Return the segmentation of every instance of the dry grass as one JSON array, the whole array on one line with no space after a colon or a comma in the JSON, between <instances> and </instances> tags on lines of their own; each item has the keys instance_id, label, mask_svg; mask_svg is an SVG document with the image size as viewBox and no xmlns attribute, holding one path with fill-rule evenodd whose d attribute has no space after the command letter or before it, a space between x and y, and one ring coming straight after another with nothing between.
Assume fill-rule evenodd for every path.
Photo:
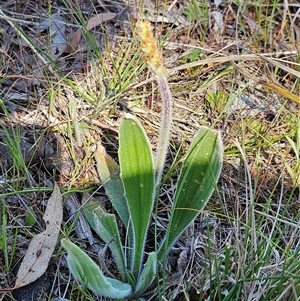
<instances>
[{"instance_id":1,"label":"dry grass","mask_svg":"<svg viewBox=\"0 0 300 301\"><path fill-rule=\"evenodd\" d=\"M206 209L178 242L170 255L165 292L158 290L161 279L145 297L150 300L300 300L299 265L299 154L289 143L287 136L299 146L299 78L299 30L300 26L299 3L282 1L222 1L219 7L208 7L206 1L197 0L165 1L138 3L144 10L144 15L152 22L157 38L162 44L165 62L170 71L169 80L174 98L174 111L171 148L168 163L174 168L165 178L161 199L163 206L171 199L182 153L202 124L221 130L225 147L225 162L218 188ZM155 149L160 117L160 105L155 81L145 68L132 30L134 19L129 14L127 5L121 1L82 2L80 9L76 1L41 2L37 4L33 2L2 1L0 19L1 27L0 38L2 45L0 52L1 121L0 144L0 230L0 287L12 287L17 268L31 237L42 230L41 217L51 186L56 179L67 193L96 192L103 197L92 155L95 143L100 140L112 156L116 158L118 121L123 111L130 111L137 115L144 125ZM37 33L37 26L46 16L58 11L66 20L68 38L93 15L108 11L118 13L115 18L92 29L84 34L78 47L71 51L67 49L56 58L49 58L48 29ZM51 300L55 297L63 297L75 300L101 300L86 291L71 279L61 250L57 249L47 273L51 283L40 300ZM75 239L73 224L66 212L62 233ZM25 225L30 206L37 217L34 226ZM90 254L96 254L98 242L95 247L84 245ZM4 293L0 300L13 300L11 293ZM162 229L167 221L162 213L160 217ZM110 259L107 253L107 267L110 268ZM218 23L219 12L222 17L222 24ZM9 144L9 136L16 145Z\"/></svg>"}]
</instances>

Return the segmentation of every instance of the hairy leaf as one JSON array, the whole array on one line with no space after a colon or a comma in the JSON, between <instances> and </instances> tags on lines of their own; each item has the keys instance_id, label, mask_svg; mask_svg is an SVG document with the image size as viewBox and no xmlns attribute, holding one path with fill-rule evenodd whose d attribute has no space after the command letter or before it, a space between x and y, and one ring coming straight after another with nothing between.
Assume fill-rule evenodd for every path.
<instances>
[{"instance_id":1,"label":"hairy leaf","mask_svg":"<svg viewBox=\"0 0 300 301\"><path fill-rule=\"evenodd\" d=\"M178 182L166 238L160 248L158 257L160 261L163 256L176 241L181 234L197 216L207 203L212 193L216 186L221 170L223 158L223 145L219 133L203 126L194 138L191 146L185 158Z\"/></svg>"},{"instance_id":2,"label":"hairy leaf","mask_svg":"<svg viewBox=\"0 0 300 301\"><path fill-rule=\"evenodd\" d=\"M115 262L121 275L123 280L125 280L125 263L124 258L125 258L122 244L120 238L116 219L114 214L108 213L102 205L97 201L91 198L86 202L87 196L85 193L83 196L83 210L84 214L88 221L90 225L93 229L103 241L107 243L112 253Z\"/></svg>"},{"instance_id":3,"label":"hairy leaf","mask_svg":"<svg viewBox=\"0 0 300 301\"><path fill-rule=\"evenodd\" d=\"M125 298L130 295L132 290L130 285L113 278L105 277L97 264L82 250L77 246L70 241L66 239L62 239L61 242L62 247L66 250L68 254L67 259L68 266L71 272L75 278L92 291L97 295L110 298L117 299Z\"/></svg>"},{"instance_id":4,"label":"hairy leaf","mask_svg":"<svg viewBox=\"0 0 300 301\"><path fill-rule=\"evenodd\" d=\"M121 178L123 182L130 215L130 219L132 226L132 233L133 237L130 239L131 255L130 261L131 269L136 278L140 271L144 249L146 236L154 202L155 190L155 174L153 158L150 144L143 128L136 118L128 113L121 121L119 138L120 142L119 157L121 172Z\"/></svg>"},{"instance_id":5,"label":"hairy leaf","mask_svg":"<svg viewBox=\"0 0 300 301\"><path fill-rule=\"evenodd\" d=\"M157 254L154 252L149 253L149 254L146 262L138 279L135 289L134 293L132 294L131 298L135 298L140 296L149 288L156 276L157 270Z\"/></svg>"},{"instance_id":6,"label":"hairy leaf","mask_svg":"<svg viewBox=\"0 0 300 301\"><path fill-rule=\"evenodd\" d=\"M128 226L129 220L129 214L127 205L127 201L124 195L125 194L123 184L120 175L119 166L115 162L105 151L105 150L99 142L95 153L95 157L97 165L97 170L102 183L105 189L106 193L115 209L126 227Z\"/></svg>"}]
</instances>

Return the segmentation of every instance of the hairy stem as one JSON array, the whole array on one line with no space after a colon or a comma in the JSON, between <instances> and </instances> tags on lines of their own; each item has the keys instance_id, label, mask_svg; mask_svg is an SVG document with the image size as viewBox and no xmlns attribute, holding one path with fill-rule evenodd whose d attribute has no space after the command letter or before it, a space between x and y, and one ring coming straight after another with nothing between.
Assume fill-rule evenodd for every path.
<instances>
[{"instance_id":1,"label":"hairy stem","mask_svg":"<svg viewBox=\"0 0 300 301\"><path fill-rule=\"evenodd\" d=\"M153 35L151 26L149 21L145 21L139 20L136 24L136 32L140 39L140 45L141 49L144 53L145 61L156 76L162 101L162 116L161 125L159 133L159 139L158 143L155 163L156 173L156 186L158 187L161 181L164 166L169 143L170 133L172 121L172 97L171 93L167 79L167 71L163 64L161 51L158 49L156 41Z\"/></svg>"},{"instance_id":2,"label":"hairy stem","mask_svg":"<svg viewBox=\"0 0 300 301\"><path fill-rule=\"evenodd\" d=\"M161 96L162 102L162 111L161 124L159 132L159 136L155 161L156 173L156 185L158 186L161 180L164 166L168 149L172 120L172 97L169 84L165 75L159 75L157 79L159 90Z\"/></svg>"}]
</instances>

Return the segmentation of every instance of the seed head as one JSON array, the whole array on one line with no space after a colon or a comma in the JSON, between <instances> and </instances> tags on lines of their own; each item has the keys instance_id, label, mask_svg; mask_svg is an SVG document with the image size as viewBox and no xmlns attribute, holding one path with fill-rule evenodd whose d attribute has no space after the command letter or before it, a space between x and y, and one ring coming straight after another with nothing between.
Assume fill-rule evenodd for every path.
<instances>
[{"instance_id":1,"label":"seed head","mask_svg":"<svg viewBox=\"0 0 300 301\"><path fill-rule=\"evenodd\" d=\"M162 57L161 51L158 49L156 41L153 35L151 26L149 21L144 21L138 20L136 24L136 32L139 37L140 41L140 45L141 49L144 53L145 60L148 65L152 70L152 71L158 75L166 75L167 71L165 67L163 66Z\"/></svg>"}]
</instances>

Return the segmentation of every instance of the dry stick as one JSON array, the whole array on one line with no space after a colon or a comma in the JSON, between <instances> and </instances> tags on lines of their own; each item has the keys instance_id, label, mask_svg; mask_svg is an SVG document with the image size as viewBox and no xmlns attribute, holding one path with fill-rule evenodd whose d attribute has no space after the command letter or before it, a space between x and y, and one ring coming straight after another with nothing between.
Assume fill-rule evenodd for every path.
<instances>
[{"instance_id":1,"label":"dry stick","mask_svg":"<svg viewBox=\"0 0 300 301\"><path fill-rule=\"evenodd\" d=\"M298 77L300 77L300 72L297 71L291 68L280 63L280 59L273 58L269 58L269 53L268 55L258 54L247 54L243 55L233 55L221 57L215 57L197 61L181 65L170 69L170 74L189 68L200 66L207 64L217 63L221 63L233 61L247 61L260 60L264 60L290 73ZM296 66L299 66L299 64L292 62L287 62Z\"/></svg>"},{"instance_id":2,"label":"dry stick","mask_svg":"<svg viewBox=\"0 0 300 301\"><path fill-rule=\"evenodd\" d=\"M276 84L271 82L268 82L259 78L240 68L233 62L232 62L238 71L246 77L250 79L259 84L260 84L276 93L284 97L293 101L299 105L300 103L300 96L295 94ZM290 68L281 64L279 64L283 67ZM278 67L277 63L276 64Z\"/></svg>"},{"instance_id":3,"label":"dry stick","mask_svg":"<svg viewBox=\"0 0 300 301\"><path fill-rule=\"evenodd\" d=\"M215 64L228 62L241 61L250 61L263 60L268 62L297 77L300 77L300 72L293 69L280 63L283 59L278 59L271 56L278 55L298 55L297 51L286 51L284 52L271 53L255 54L249 54L235 55L225 56L213 57L189 63L184 64L170 69L168 74L171 75L185 69L195 67L201 66L207 64ZM138 83L133 86L136 88L146 85L148 83L153 81L153 77ZM285 62L295 66L300 66L300 64L290 61Z\"/></svg>"},{"instance_id":4,"label":"dry stick","mask_svg":"<svg viewBox=\"0 0 300 301\"><path fill-rule=\"evenodd\" d=\"M0 8L1 13L0 14L0 19L8 21L10 21L22 24L29 25L32 27L35 26L39 26L41 24L40 22L28 21L22 19L18 19L13 17L6 16ZM66 25L67 26L75 28L83 28L81 27L83 26L72 23L66 22L62 22L56 21L57 23L61 23Z\"/></svg>"},{"instance_id":5,"label":"dry stick","mask_svg":"<svg viewBox=\"0 0 300 301\"><path fill-rule=\"evenodd\" d=\"M211 58L189 63L173 68L170 73L178 72L180 70L192 67L199 66L206 64L218 63L240 61L245 60L263 60L278 67L287 72L299 78L300 78L300 72L289 67L281 63L281 59L274 58L270 58L265 55L255 54L248 54L244 55L234 55L226 57ZM248 73L247 77L262 85L271 90L281 95L282 96L291 100L300 105L300 96L292 93L281 87L276 84L260 79ZM288 61L290 62L287 62L296 66L300 66L300 64ZM239 71L245 75L247 72L240 70ZM237 65L233 63L235 66Z\"/></svg>"},{"instance_id":6,"label":"dry stick","mask_svg":"<svg viewBox=\"0 0 300 301\"><path fill-rule=\"evenodd\" d=\"M49 64L50 64L38 51L34 46L30 40L26 35L24 35L23 31L19 29L19 27L14 23L5 15L1 9L0 10L0 16L5 17L4 19L10 24L22 38L25 42L28 47L34 52L41 61L43 63L46 65L48 65L49 71L53 74L57 76L56 72L53 69Z\"/></svg>"}]
</instances>

